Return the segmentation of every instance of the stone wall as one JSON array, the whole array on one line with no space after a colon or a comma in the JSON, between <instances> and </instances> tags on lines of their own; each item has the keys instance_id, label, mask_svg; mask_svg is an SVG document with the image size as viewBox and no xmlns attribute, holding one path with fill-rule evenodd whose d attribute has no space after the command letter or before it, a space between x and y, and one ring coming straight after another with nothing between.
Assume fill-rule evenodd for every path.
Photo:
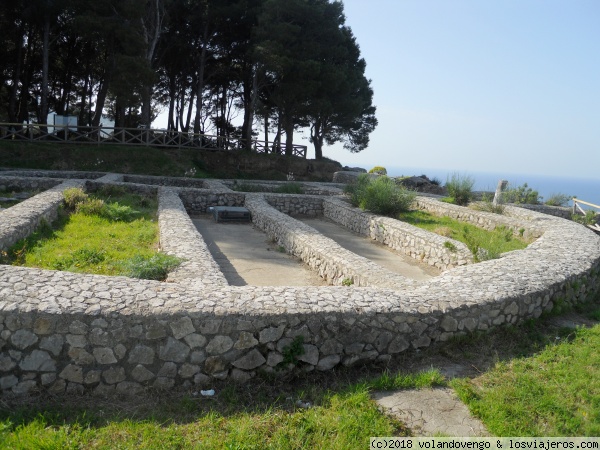
<instances>
[{"instance_id":1,"label":"stone wall","mask_svg":"<svg viewBox=\"0 0 600 450\"><path fill-rule=\"evenodd\" d=\"M56 186L62 182L59 180L48 178L28 178L8 176L2 176L0 179L0 191L15 191L30 190L28 191L46 190Z\"/></svg>"},{"instance_id":2,"label":"stone wall","mask_svg":"<svg viewBox=\"0 0 600 450\"><path fill-rule=\"evenodd\" d=\"M85 183L83 180L70 180L62 183L11 207L6 209L0 210L0 250L7 250L19 240L25 238L35 231L44 220L49 224L53 222L58 216L58 211L63 202L63 191L69 188L78 187L83 188ZM3 179L0 183L0 185L7 182ZM22 185L27 185L24 179Z\"/></svg>"},{"instance_id":3,"label":"stone wall","mask_svg":"<svg viewBox=\"0 0 600 450\"><path fill-rule=\"evenodd\" d=\"M340 198L328 198L323 201L323 212L324 216L357 233L370 238L406 255L443 270L473 262L473 257L466 245L461 242L435 234L400 221L385 217L375 215L361 210L352 206Z\"/></svg>"},{"instance_id":4,"label":"stone wall","mask_svg":"<svg viewBox=\"0 0 600 450\"><path fill-rule=\"evenodd\" d=\"M285 240L287 249L322 261L315 271L331 261L339 267L347 267L348 273L323 273L335 280L352 276L355 286L303 287L234 287L211 281L216 269L193 269L201 283L189 278L167 283L0 265L0 388L3 395L25 394L44 388L56 394L89 392L99 395L142 393L146 387L165 389L210 386L214 378L243 382L263 372L277 373L292 368L283 361L295 341L303 349L294 355L297 371L329 370L337 366L373 361L386 361L402 351L417 349L477 330L483 330L536 317L558 304L571 304L587 301L598 294L600 283L600 237L576 223L530 211L517 220L539 232L540 237L525 249L504 254L500 259L456 267L428 281L393 283L391 278L360 288L362 277L382 272L332 245L316 231L272 207L262 194L247 194L246 201L256 225ZM191 232L176 194L207 197L202 189L175 188L160 190L161 215L160 224L165 250L176 253L186 251L183 241L190 241L190 248L201 248L198 235ZM64 184L0 213L0 228L22 215L31 218L44 212L38 201L57 202ZM224 192L214 192L217 201L240 200ZM463 215L481 214L466 209ZM5 213L20 206L9 218Z\"/></svg>"}]
</instances>

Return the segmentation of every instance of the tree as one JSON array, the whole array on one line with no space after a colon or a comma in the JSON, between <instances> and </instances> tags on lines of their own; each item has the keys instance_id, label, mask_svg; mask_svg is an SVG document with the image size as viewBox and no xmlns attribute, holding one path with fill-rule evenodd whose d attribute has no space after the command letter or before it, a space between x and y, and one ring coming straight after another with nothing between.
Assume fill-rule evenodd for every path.
<instances>
[{"instance_id":1,"label":"tree","mask_svg":"<svg viewBox=\"0 0 600 450\"><path fill-rule=\"evenodd\" d=\"M311 126L311 140L315 146L316 157L321 159L323 142L330 144L342 140L350 151L360 151L367 146L369 134L377 124L372 98L373 94L369 81L364 77L365 63L350 29L346 27L342 3L338 1L318 0L266 0L264 11L259 20L257 50L258 60L262 62L275 84L268 100L281 111L280 121L286 134L286 155L292 155L293 135L295 126Z\"/></svg>"}]
</instances>

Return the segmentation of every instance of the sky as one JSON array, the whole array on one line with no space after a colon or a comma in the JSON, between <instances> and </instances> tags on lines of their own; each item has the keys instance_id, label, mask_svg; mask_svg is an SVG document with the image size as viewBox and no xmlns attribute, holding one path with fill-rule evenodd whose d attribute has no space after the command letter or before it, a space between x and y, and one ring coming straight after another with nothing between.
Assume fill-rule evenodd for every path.
<instances>
[{"instance_id":1,"label":"sky","mask_svg":"<svg viewBox=\"0 0 600 450\"><path fill-rule=\"evenodd\" d=\"M379 125L371 135L369 147L358 154L350 153L340 144L323 148L324 155L345 165L369 169L377 165L395 168L389 175L414 175L418 170L435 169L440 173L485 172L597 179L600 168L600 0L343 0L347 26L351 27L367 64L366 75L371 80ZM306 133L295 135L295 143L308 145L308 158L314 158L314 149ZM166 126L166 112L155 121L154 127Z\"/></svg>"},{"instance_id":2,"label":"sky","mask_svg":"<svg viewBox=\"0 0 600 450\"><path fill-rule=\"evenodd\" d=\"M366 74L372 81L379 125L371 135L369 148L354 155L337 145L324 148L324 155L346 165L370 168L376 165L440 169L463 172L478 171L597 178L600 167L600 0L343 0L347 25L352 28L367 64ZM300 137L297 142L309 145L309 158L314 157L313 145Z\"/></svg>"}]
</instances>

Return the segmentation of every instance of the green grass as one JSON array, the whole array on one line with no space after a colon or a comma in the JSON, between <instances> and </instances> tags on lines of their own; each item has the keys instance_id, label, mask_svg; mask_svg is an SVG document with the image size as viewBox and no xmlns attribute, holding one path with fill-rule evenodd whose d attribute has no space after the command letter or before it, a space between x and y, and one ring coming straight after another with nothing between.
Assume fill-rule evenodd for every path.
<instances>
[{"instance_id":1,"label":"green grass","mask_svg":"<svg viewBox=\"0 0 600 450\"><path fill-rule=\"evenodd\" d=\"M218 389L215 397L209 399L191 396L146 401L150 406L135 406L128 410L117 401L94 400L88 407L80 403L65 404L58 401L42 406L32 404L15 408L0 407L0 447L15 449L46 448L149 449L205 448L210 449L289 449L319 448L334 449L367 448L371 436L405 436L408 432L400 423L382 414L370 396L372 389L430 387L440 384L442 377L435 370L412 375L396 375L386 374L382 377L348 384L340 383L331 389L322 387L317 383L290 389L289 382L277 382L277 393L269 381L261 378L254 380L252 389L228 386ZM297 399L310 404L310 408L302 408L297 405Z\"/></svg>"},{"instance_id":2,"label":"green grass","mask_svg":"<svg viewBox=\"0 0 600 450\"><path fill-rule=\"evenodd\" d=\"M600 324L590 329L579 328L566 336L557 336L556 343L549 345L536 355L498 363L494 369L474 380L462 379L452 381L452 385L474 414L481 418L492 433L499 436L600 436Z\"/></svg>"},{"instance_id":3,"label":"green grass","mask_svg":"<svg viewBox=\"0 0 600 450\"><path fill-rule=\"evenodd\" d=\"M492 231L488 231L469 224L452 219L448 217L441 217L435 216L424 211L410 211L399 214L398 219L428 231L434 232L461 242L465 243L477 260L490 259L496 258L502 253L510 251L523 249L527 246L528 242L518 237L513 236L512 232L506 228L500 227ZM480 248L485 250L484 254L479 250Z\"/></svg>"},{"instance_id":4,"label":"green grass","mask_svg":"<svg viewBox=\"0 0 600 450\"><path fill-rule=\"evenodd\" d=\"M175 258L164 255L157 257L158 238L158 226L156 216L157 203L155 199L150 199L112 189L86 203L77 205L78 212L70 214L62 213L57 221L51 226L45 223L37 231L27 238L16 243L3 257L4 263L55 270L106 275L122 275L154 279L164 279L166 272L148 270L156 267L169 269L178 263ZM94 208L84 207L91 204Z\"/></svg>"}]
</instances>

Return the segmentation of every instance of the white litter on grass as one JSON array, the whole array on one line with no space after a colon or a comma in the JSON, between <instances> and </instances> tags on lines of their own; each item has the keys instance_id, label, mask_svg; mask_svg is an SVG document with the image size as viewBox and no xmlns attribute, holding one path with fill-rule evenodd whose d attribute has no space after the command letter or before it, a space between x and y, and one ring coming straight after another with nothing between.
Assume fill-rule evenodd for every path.
<instances>
[{"instance_id":1,"label":"white litter on grass","mask_svg":"<svg viewBox=\"0 0 600 450\"><path fill-rule=\"evenodd\" d=\"M201 390L200 392L202 396L214 396L215 394L214 388L209 390Z\"/></svg>"}]
</instances>

